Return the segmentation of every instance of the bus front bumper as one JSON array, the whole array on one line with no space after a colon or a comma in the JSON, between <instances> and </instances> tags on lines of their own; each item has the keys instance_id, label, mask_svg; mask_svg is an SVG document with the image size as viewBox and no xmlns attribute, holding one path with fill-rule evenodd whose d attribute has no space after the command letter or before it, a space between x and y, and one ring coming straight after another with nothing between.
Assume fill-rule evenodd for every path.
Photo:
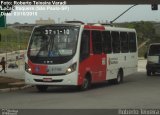
<instances>
[{"instance_id":1,"label":"bus front bumper","mask_svg":"<svg viewBox=\"0 0 160 115\"><path fill-rule=\"evenodd\" d=\"M25 73L25 83L31 85L55 85L58 86L56 85L64 86L62 85L66 85L70 86L68 85L73 85L73 86L78 84L78 75L76 71L69 74L65 75L52 76L48 76L34 75L33 75L26 72Z\"/></svg>"}]
</instances>

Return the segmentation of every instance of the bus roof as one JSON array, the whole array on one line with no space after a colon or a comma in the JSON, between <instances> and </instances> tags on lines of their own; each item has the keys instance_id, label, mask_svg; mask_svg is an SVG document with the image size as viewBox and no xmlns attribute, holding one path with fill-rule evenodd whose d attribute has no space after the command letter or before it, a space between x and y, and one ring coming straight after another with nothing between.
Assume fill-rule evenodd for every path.
<instances>
[{"instance_id":1,"label":"bus roof","mask_svg":"<svg viewBox=\"0 0 160 115\"><path fill-rule=\"evenodd\" d=\"M135 32L135 29L127 28L120 27L112 26L108 24L107 25L97 24L84 24L84 23L77 21L76 22L72 21L74 22L70 21L72 22L67 23L69 22L65 23L57 24L43 25L35 26L38 27L42 27L49 26L47 27L52 26L80 26L87 27L89 29L93 29L98 28L96 29L104 28L104 30L113 31L123 31L127 32L125 31L131 32Z\"/></svg>"},{"instance_id":2,"label":"bus roof","mask_svg":"<svg viewBox=\"0 0 160 115\"><path fill-rule=\"evenodd\" d=\"M108 31L121 31L124 32L122 31L127 32L136 32L136 30L131 28L126 28L113 26L107 25L93 24L95 25L84 25L85 28L92 29L97 29L95 28L100 29ZM104 29L102 29L102 28L103 28Z\"/></svg>"},{"instance_id":3,"label":"bus roof","mask_svg":"<svg viewBox=\"0 0 160 115\"><path fill-rule=\"evenodd\" d=\"M116 27L112 26L114 27L109 26L105 26L105 30L118 31L127 31L131 32L129 31L135 32L135 29L127 28L120 27Z\"/></svg>"}]
</instances>

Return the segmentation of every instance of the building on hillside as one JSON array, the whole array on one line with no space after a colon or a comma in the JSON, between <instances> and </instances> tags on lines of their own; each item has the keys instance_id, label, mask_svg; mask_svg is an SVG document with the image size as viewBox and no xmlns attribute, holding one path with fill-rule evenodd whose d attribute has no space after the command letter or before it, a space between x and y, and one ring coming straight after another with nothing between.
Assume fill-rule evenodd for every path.
<instances>
[{"instance_id":1,"label":"building on hillside","mask_svg":"<svg viewBox=\"0 0 160 115\"><path fill-rule=\"evenodd\" d=\"M35 24L40 25L53 24L55 24L55 20L54 20L50 18L49 18L46 20L45 20L41 18L40 19L35 21Z\"/></svg>"}]
</instances>

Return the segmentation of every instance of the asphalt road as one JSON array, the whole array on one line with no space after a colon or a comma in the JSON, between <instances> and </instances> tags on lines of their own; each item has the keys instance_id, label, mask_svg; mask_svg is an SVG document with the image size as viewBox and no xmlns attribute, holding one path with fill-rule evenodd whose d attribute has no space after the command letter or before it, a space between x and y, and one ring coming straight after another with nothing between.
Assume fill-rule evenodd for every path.
<instances>
[{"instance_id":1,"label":"asphalt road","mask_svg":"<svg viewBox=\"0 0 160 115\"><path fill-rule=\"evenodd\" d=\"M23 90L4 93L0 93L0 108L26 109L97 109L130 108L160 108L160 98L159 100L160 92L160 75L153 76L151 77L147 77L145 71L145 64L146 62L142 60L139 64L138 72L125 78L124 79L124 83L119 85L115 85L107 83L106 84L102 84L94 85L90 90L82 92L80 92L73 88L57 88L53 87L49 88L48 92L44 93L39 93L36 89L35 87L30 88Z\"/></svg>"}]
</instances>

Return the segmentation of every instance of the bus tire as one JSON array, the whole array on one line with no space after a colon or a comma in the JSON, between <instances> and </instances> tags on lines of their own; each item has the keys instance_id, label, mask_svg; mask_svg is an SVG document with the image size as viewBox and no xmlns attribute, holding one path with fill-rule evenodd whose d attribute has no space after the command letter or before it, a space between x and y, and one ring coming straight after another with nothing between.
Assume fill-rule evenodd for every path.
<instances>
[{"instance_id":1,"label":"bus tire","mask_svg":"<svg viewBox=\"0 0 160 115\"><path fill-rule=\"evenodd\" d=\"M84 79L82 85L79 86L79 89L82 91L84 91L89 89L91 85L91 80L89 76L87 75Z\"/></svg>"},{"instance_id":2,"label":"bus tire","mask_svg":"<svg viewBox=\"0 0 160 115\"><path fill-rule=\"evenodd\" d=\"M36 85L37 90L40 92L46 92L48 88L48 86L44 85Z\"/></svg>"},{"instance_id":3,"label":"bus tire","mask_svg":"<svg viewBox=\"0 0 160 115\"><path fill-rule=\"evenodd\" d=\"M146 74L147 72L147 76L151 76L152 72L149 70L147 70Z\"/></svg>"},{"instance_id":4,"label":"bus tire","mask_svg":"<svg viewBox=\"0 0 160 115\"><path fill-rule=\"evenodd\" d=\"M118 75L117 73L117 78L115 79L115 83L118 84L122 83L123 81L123 70L119 70Z\"/></svg>"}]
</instances>

